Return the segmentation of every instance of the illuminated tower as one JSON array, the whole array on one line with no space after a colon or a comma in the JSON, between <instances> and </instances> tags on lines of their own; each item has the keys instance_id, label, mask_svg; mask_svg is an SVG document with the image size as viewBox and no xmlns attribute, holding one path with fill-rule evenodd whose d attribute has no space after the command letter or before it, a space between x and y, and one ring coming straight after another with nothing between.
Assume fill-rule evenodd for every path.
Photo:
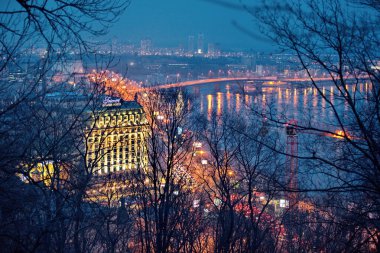
<instances>
[{"instance_id":1,"label":"illuminated tower","mask_svg":"<svg viewBox=\"0 0 380 253\"><path fill-rule=\"evenodd\" d=\"M287 123L286 129L287 140L286 147L286 169L288 181L288 187L290 191L288 195L289 201L290 206L294 206L298 200L298 192L292 192L298 189L298 143L297 128L296 130L297 124L297 120L292 120Z\"/></svg>"}]
</instances>

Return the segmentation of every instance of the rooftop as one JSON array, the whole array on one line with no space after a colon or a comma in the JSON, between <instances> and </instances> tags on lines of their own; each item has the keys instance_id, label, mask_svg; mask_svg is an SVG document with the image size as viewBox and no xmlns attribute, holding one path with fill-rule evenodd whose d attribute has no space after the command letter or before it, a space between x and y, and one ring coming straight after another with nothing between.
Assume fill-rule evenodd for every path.
<instances>
[{"instance_id":1,"label":"rooftop","mask_svg":"<svg viewBox=\"0 0 380 253\"><path fill-rule=\"evenodd\" d=\"M120 98L105 96L99 109L100 110L115 110L126 109L131 110L140 109L143 107L136 101L125 101Z\"/></svg>"}]
</instances>

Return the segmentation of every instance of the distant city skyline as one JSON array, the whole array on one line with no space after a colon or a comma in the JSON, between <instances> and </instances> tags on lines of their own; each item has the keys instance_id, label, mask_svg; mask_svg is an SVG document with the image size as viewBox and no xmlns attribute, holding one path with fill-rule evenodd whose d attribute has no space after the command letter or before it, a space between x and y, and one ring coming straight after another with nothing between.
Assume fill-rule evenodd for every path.
<instances>
[{"instance_id":1,"label":"distant city skyline","mask_svg":"<svg viewBox=\"0 0 380 253\"><path fill-rule=\"evenodd\" d=\"M217 43L221 49L237 50L272 51L276 49L271 42L258 37L265 37L260 35L259 29L252 16L242 9L230 8L212 3L209 1L196 0L194 1L176 0L156 1L142 0L137 1L132 1L131 4L117 22L110 29L110 33L106 36L108 38L126 42L138 43L144 39L148 39L152 40L153 46L162 47L175 47L181 45L186 49L188 46L188 40L189 36L194 36L195 40L194 46L198 46L197 44L198 34L204 34L203 46L207 48L207 43ZM238 24L258 35L256 38L251 36L237 28L235 24ZM238 0L235 4L239 4Z\"/></svg>"}]
</instances>

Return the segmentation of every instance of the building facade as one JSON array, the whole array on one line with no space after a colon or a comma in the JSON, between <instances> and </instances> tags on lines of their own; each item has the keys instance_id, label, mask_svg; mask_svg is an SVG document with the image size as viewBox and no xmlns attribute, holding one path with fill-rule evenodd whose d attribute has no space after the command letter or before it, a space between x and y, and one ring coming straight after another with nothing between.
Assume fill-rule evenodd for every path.
<instances>
[{"instance_id":1,"label":"building facade","mask_svg":"<svg viewBox=\"0 0 380 253\"><path fill-rule=\"evenodd\" d=\"M123 99L106 97L101 107L93 112L91 117L91 121L86 130L86 143L87 155L86 159L87 167L95 175L108 175L114 173L126 172L139 167L145 168L147 165L147 151L146 142L147 120L142 106L135 101L123 101Z\"/></svg>"}]
</instances>

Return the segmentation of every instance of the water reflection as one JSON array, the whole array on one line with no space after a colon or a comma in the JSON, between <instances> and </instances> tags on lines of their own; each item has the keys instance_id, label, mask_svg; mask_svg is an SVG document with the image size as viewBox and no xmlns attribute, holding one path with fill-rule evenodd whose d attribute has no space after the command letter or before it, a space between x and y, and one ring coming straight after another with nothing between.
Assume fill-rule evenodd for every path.
<instances>
[{"instance_id":1,"label":"water reflection","mask_svg":"<svg viewBox=\"0 0 380 253\"><path fill-rule=\"evenodd\" d=\"M348 119L349 105L346 103L334 93L336 88L331 85L327 84L321 86L320 92L326 97L327 101L320 95L318 90L310 86L292 85L284 85L276 87L265 87L258 85L249 84L242 88L240 85L228 84L206 84L199 86L199 92L200 96L196 96L199 101L201 113L207 112L207 117L209 121L214 113L219 116L226 112L235 113L239 113L247 106L252 107L256 110L264 109L269 107L276 108L278 114L301 121L307 118L319 123L332 124L335 117L335 113L331 106L332 103L337 109L339 114ZM361 84L356 88L354 84L346 87L351 92L360 91L366 93L370 88L368 83Z\"/></svg>"}]
</instances>

